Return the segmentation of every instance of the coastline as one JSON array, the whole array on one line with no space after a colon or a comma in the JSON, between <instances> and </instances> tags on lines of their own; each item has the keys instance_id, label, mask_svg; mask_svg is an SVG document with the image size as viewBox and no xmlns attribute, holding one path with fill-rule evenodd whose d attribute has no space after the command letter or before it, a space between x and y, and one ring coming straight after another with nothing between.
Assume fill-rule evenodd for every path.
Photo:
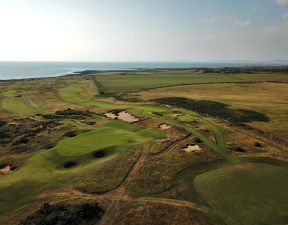
<instances>
[{"instance_id":1,"label":"coastline","mask_svg":"<svg viewBox=\"0 0 288 225\"><path fill-rule=\"evenodd\" d=\"M33 77L22 78L0 79L0 83L13 82L29 80L37 80L42 79L53 78L73 76L90 75L100 73L117 72L121 73L138 72L151 72L155 71L155 72L163 70L172 71L177 71L181 70L182 71L195 70L195 72L208 73L236 74L243 73L283 73L288 74L288 65L269 65L255 66L233 66L229 67L225 66L221 67L184 67L186 68L178 67L172 67L150 68L139 68L125 69L121 69L91 70L90 69L86 70L72 72L62 73L52 75Z\"/></svg>"}]
</instances>

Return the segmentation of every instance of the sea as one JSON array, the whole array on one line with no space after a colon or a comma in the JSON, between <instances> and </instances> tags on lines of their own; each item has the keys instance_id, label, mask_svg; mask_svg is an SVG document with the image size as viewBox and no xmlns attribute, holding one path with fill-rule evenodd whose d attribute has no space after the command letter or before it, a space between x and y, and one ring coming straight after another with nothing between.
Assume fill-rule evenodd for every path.
<instances>
[{"instance_id":1,"label":"sea","mask_svg":"<svg viewBox=\"0 0 288 225\"><path fill-rule=\"evenodd\" d=\"M147 69L172 68L204 68L202 67L211 68L249 66L266 66L287 65L287 63L279 62L278 61L272 62L5 62L1 61L0 64L0 80L22 79L31 78L54 77L63 75L72 74L87 70L97 70L101 71L108 70L124 70Z\"/></svg>"}]
</instances>

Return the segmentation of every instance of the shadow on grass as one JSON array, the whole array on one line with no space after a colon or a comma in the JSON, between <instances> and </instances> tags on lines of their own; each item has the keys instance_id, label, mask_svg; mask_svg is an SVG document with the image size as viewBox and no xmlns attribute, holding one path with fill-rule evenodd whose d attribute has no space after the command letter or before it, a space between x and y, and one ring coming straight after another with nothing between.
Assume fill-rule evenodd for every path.
<instances>
[{"instance_id":1,"label":"shadow on grass","mask_svg":"<svg viewBox=\"0 0 288 225\"><path fill-rule=\"evenodd\" d=\"M250 122L257 121L262 122L266 122L270 121L268 117L264 114L255 111L243 109L234 109L230 108L228 104L206 100L196 100L178 97L170 97L168 98L164 98L154 99L154 101L158 103L172 106L182 108L196 112L200 114L206 114L210 116L217 117L221 119L224 119L236 124L240 124Z\"/></svg>"}]
</instances>

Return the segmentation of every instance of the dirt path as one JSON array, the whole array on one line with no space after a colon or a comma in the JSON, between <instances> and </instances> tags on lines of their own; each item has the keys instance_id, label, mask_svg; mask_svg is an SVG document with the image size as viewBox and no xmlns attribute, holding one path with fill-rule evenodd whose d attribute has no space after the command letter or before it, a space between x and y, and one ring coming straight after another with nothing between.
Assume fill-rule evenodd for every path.
<instances>
[{"instance_id":1,"label":"dirt path","mask_svg":"<svg viewBox=\"0 0 288 225\"><path fill-rule=\"evenodd\" d=\"M111 200L111 204L106 210L99 224L102 225L108 225L113 224L114 219L120 214L121 205L123 204L123 201L127 203L133 201L133 200L129 195L125 188L125 184L129 183L133 177L139 170L143 165L148 156L151 145L148 146L145 146L142 153L140 157L129 172L126 178L121 184L120 186L112 191L105 194L103 195L107 198Z\"/></svg>"},{"instance_id":2,"label":"dirt path","mask_svg":"<svg viewBox=\"0 0 288 225\"><path fill-rule=\"evenodd\" d=\"M173 199L164 198L152 197L145 197L137 199L137 201L142 202L159 203L164 204L171 205L179 207L187 207L193 209L195 209L207 212L209 209L205 207L201 206L198 205L192 202L183 200Z\"/></svg>"},{"instance_id":3,"label":"dirt path","mask_svg":"<svg viewBox=\"0 0 288 225\"><path fill-rule=\"evenodd\" d=\"M178 140L177 140L174 142L170 144L161 151L154 154L152 155L154 156L162 154L181 143L186 141L186 140L192 136L193 135L189 134L184 137Z\"/></svg>"}]
</instances>

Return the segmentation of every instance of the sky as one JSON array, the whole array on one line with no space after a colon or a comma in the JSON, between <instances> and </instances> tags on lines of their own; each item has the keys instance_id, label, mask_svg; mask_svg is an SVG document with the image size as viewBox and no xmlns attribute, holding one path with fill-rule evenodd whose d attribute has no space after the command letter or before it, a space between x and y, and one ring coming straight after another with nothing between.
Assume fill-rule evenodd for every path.
<instances>
[{"instance_id":1,"label":"sky","mask_svg":"<svg viewBox=\"0 0 288 225\"><path fill-rule=\"evenodd\" d=\"M0 0L0 61L134 61L192 61L197 62L201 61L260 60L288 60L288 0L104 0Z\"/></svg>"}]
</instances>

